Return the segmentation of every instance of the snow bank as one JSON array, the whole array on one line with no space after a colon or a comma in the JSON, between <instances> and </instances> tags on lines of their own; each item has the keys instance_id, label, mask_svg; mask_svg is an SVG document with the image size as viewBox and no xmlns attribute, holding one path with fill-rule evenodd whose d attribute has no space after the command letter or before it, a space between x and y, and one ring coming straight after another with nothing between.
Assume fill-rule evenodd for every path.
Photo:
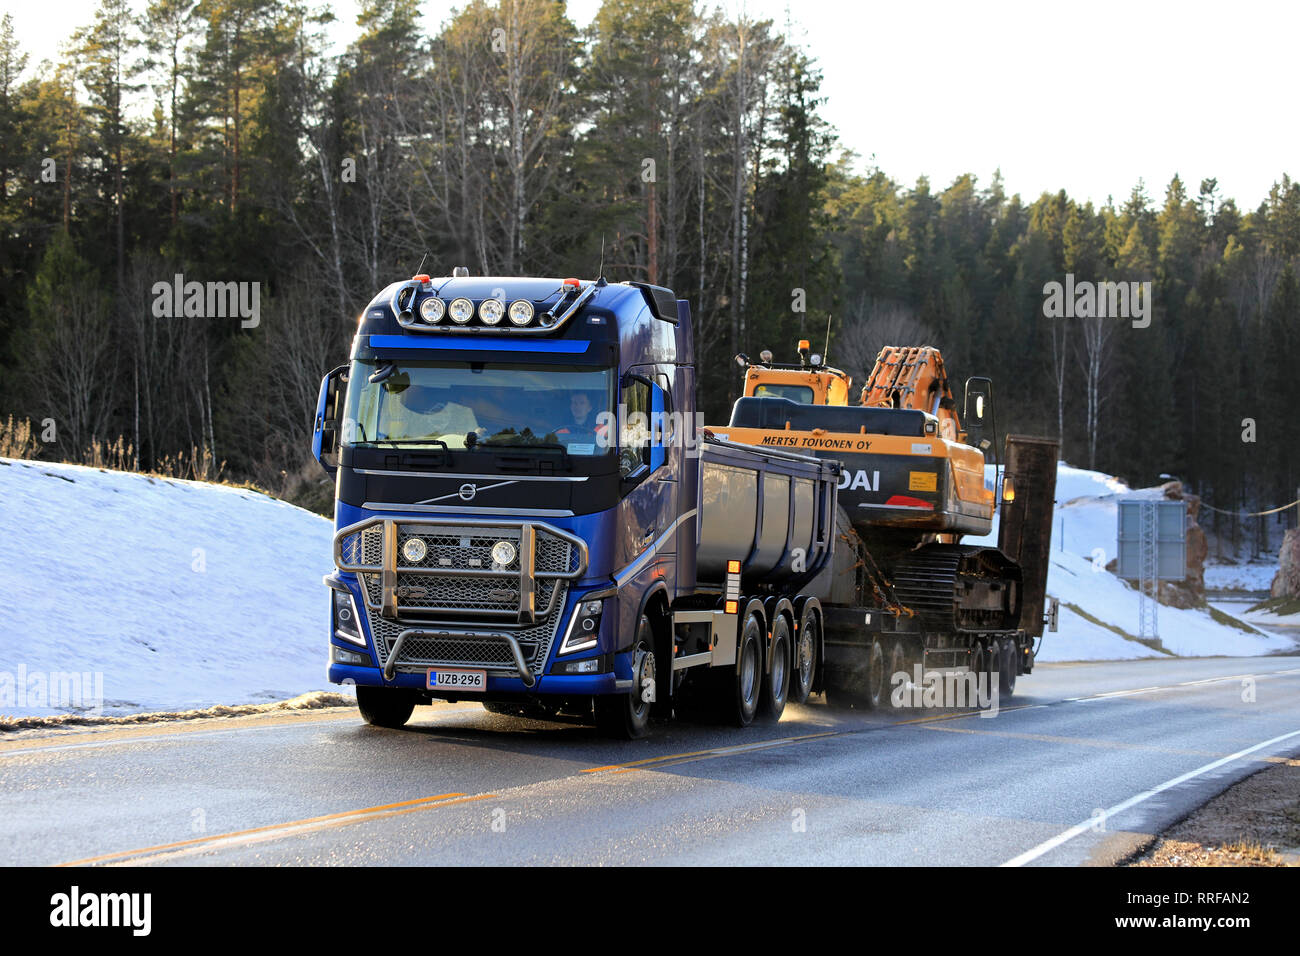
<instances>
[{"instance_id":1,"label":"snow bank","mask_svg":"<svg viewBox=\"0 0 1300 956\"><path fill-rule=\"evenodd\" d=\"M82 467L0 459L0 591L0 715L36 716L68 712L127 714L151 710L188 710L219 704L257 704L333 687L326 679L327 593L320 580L330 567L331 521L267 496L238 488Z\"/></svg>"},{"instance_id":2,"label":"snow bank","mask_svg":"<svg viewBox=\"0 0 1300 956\"><path fill-rule=\"evenodd\" d=\"M1132 489L1115 477L1071 466L1061 461L1058 466L1057 502L1053 522L1047 593L1061 600L1060 631L1044 635L1038 659L1045 661L1067 661L1165 656L1160 649L1137 642L1139 593L1104 567L1116 557L1118 501L1125 498L1163 498L1160 488ZM1162 605L1159 609L1159 631L1162 649L1179 656L1251 656L1294 648L1292 640L1253 629L1243 630L1215 619L1208 609L1178 609ZM989 535L979 539L965 538L965 542L997 545L997 525ZM986 470L986 484L993 488L993 466ZM1070 604L1083 613L1066 612Z\"/></svg>"}]
</instances>

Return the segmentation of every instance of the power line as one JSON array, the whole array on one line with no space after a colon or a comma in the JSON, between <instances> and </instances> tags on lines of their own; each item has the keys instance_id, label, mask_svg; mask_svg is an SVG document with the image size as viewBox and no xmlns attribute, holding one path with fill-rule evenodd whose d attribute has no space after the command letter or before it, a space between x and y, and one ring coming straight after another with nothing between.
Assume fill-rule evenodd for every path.
<instances>
[{"instance_id":1,"label":"power line","mask_svg":"<svg viewBox=\"0 0 1300 956\"><path fill-rule=\"evenodd\" d=\"M1202 502L1201 505L1208 510L1221 514L1240 517L1251 517L1264 516L1280 512L1300 504L1300 498L1290 503L1279 507L1264 511L1251 513L1235 512L1222 510L1209 505Z\"/></svg>"}]
</instances>

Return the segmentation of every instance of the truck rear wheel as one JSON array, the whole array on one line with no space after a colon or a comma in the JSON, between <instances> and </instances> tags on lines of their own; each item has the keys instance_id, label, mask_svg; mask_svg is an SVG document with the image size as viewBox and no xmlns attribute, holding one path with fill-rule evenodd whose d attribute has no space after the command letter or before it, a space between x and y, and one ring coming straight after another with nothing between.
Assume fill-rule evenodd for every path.
<instances>
[{"instance_id":1,"label":"truck rear wheel","mask_svg":"<svg viewBox=\"0 0 1300 956\"><path fill-rule=\"evenodd\" d=\"M804 610L793 645L793 659L788 696L789 701L798 704L804 704L812 692L816 674L819 633L817 614L810 605Z\"/></svg>"},{"instance_id":2,"label":"truck rear wheel","mask_svg":"<svg viewBox=\"0 0 1300 956\"><path fill-rule=\"evenodd\" d=\"M779 719L787 702L791 680L791 656L792 644L789 620L784 614L778 614L773 624L770 648L770 665L763 683L763 689L760 704L764 715L773 719Z\"/></svg>"},{"instance_id":3,"label":"truck rear wheel","mask_svg":"<svg viewBox=\"0 0 1300 956\"><path fill-rule=\"evenodd\" d=\"M398 729L404 726L411 716L417 698L414 692L404 688L364 686L356 687L357 704L361 715L367 724L393 729Z\"/></svg>"},{"instance_id":4,"label":"truck rear wheel","mask_svg":"<svg viewBox=\"0 0 1300 956\"><path fill-rule=\"evenodd\" d=\"M751 614L746 620L738 641L736 663L721 670L720 677L725 719L740 727L746 727L752 722L759 706L762 681L762 652L761 648L762 628L759 617Z\"/></svg>"},{"instance_id":5,"label":"truck rear wheel","mask_svg":"<svg viewBox=\"0 0 1300 956\"><path fill-rule=\"evenodd\" d=\"M594 700L594 710L597 727L605 735L619 739L635 739L646 735L653 699L656 695L655 682L656 661L653 651L653 631L648 615L642 614L638 623L637 640L633 649L632 672L632 686L628 693L597 696Z\"/></svg>"}]
</instances>

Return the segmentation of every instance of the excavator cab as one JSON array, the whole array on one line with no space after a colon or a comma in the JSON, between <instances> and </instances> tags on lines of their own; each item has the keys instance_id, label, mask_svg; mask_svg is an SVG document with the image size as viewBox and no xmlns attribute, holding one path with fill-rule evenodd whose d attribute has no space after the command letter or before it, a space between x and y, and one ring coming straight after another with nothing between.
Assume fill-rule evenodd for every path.
<instances>
[{"instance_id":1,"label":"excavator cab","mask_svg":"<svg viewBox=\"0 0 1300 956\"><path fill-rule=\"evenodd\" d=\"M798 344L799 363L795 364L774 363L771 350L762 350L759 363L751 363L747 355L736 355L736 361L745 371L743 397L786 399L800 404L846 406L852 382L851 376L840 370L825 365L822 356L810 352L809 340L800 340Z\"/></svg>"}]
</instances>

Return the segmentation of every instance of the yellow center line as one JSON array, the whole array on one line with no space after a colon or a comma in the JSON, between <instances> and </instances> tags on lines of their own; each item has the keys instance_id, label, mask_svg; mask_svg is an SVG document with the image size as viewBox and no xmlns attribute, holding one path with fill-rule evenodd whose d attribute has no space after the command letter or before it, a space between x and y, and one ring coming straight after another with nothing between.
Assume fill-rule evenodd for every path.
<instances>
[{"instance_id":1,"label":"yellow center line","mask_svg":"<svg viewBox=\"0 0 1300 956\"><path fill-rule=\"evenodd\" d=\"M387 817L429 808L490 798L492 793L471 796L461 793L449 793L434 796L323 815L209 836L105 854L57 864L61 867L82 866L100 863L119 862L140 857L180 851L200 850L237 842L255 842L259 839L271 839L297 832Z\"/></svg>"}]
</instances>

